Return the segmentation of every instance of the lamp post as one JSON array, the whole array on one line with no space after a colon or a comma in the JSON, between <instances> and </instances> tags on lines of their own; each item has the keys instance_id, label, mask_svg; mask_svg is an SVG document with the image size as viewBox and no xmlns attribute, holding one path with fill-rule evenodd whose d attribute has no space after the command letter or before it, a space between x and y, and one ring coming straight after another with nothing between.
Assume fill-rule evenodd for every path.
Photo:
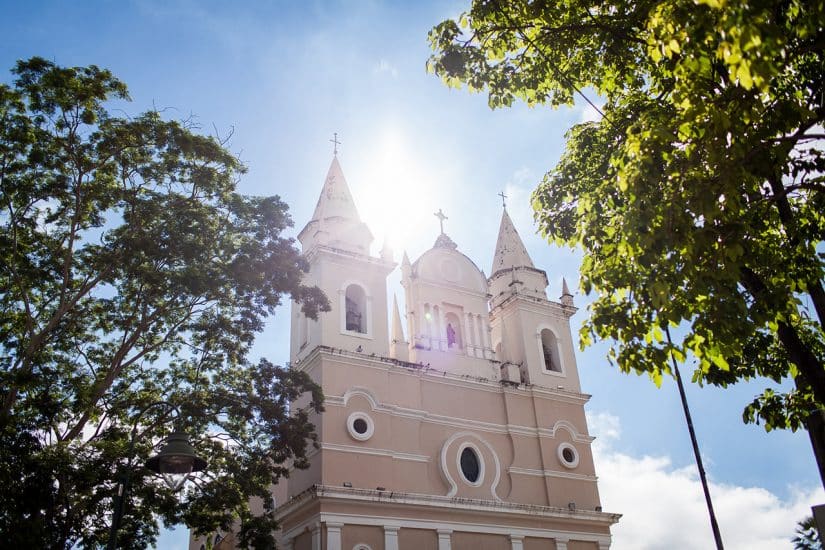
<instances>
[{"instance_id":1,"label":"lamp post","mask_svg":"<svg viewBox=\"0 0 825 550\"><path fill-rule=\"evenodd\" d=\"M140 420L148 410L157 406L164 406L175 411L178 421L173 432L167 437L166 442L161 451L146 462L146 467L156 473L160 474L168 486L174 491L179 490L188 478L191 473L204 470L207 462L196 454L180 424L180 410L174 405L164 401L159 401L148 405L139 412L136 418L131 432L129 449L127 455L128 462L126 467L119 476L117 491L114 502L112 519L107 550L115 550L117 546L117 536L123 513L126 496L131 478L132 462L137 435L137 431Z\"/></svg>"}]
</instances>

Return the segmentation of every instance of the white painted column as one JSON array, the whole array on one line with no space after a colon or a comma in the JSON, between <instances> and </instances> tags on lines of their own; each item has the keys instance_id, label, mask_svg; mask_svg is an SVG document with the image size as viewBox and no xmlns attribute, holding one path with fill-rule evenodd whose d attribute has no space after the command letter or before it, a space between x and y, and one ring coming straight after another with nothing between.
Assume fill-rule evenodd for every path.
<instances>
[{"instance_id":1,"label":"white painted column","mask_svg":"<svg viewBox=\"0 0 825 550\"><path fill-rule=\"evenodd\" d=\"M483 328L484 346L486 350L492 350L491 341L490 328L488 319L485 317L482 318ZM491 353L488 358L492 358Z\"/></svg>"},{"instance_id":2,"label":"white painted column","mask_svg":"<svg viewBox=\"0 0 825 550\"><path fill-rule=\"evenodd\" d=\"M443 323L441 310L438 306L434 306L432 315L435 323L435 333L433 336L435 341L434 344L435 349L440 351L444 351L443 343L442 327Z\"/></svg>"},{"instance_id":3,"label":"white painted column","mask_svg":"<svg viewBox=\"0 0 825 550\"><path fill-rule=\"evenodd\" d=\"M315 523L311 528L311 546L312 550L321 550L321 528L320 523Z\"/></svg>"},{"instance_id":4,"label":"white painted column","mask_svg":"<svg viewBox=\"0 0 825 550\"><path fill-rule=\"evenodd\" d=\"M523 550L523 541L524 537L516 535L510 535L511 546L511 550Z\"/></svg>"},{"instance_id":5,"label":"white painted column","mask_svg":"<svg viewBox=\"0 0 825 550\"><path fill-rule=\"evenodd\" d=\"M556 550L567 550L568 548L567 543L568 545L569 539L567 539L557 538L556 540L555 538L556 546Z\"/></svg>"},{"instance_id":6,"label":"white painted column","mask_svg":"<svg viewBox=\"0 0 825 550\"><path fill-rule=\"evenodd\" d=\"M373 337L373 300L371 295L367 295L364 314L367 318L366 327L362 327L366 332L366 336Z\"/></svg>"},{"instance_id":7,"label":"white painted column","mask_svg":"<svg viewBox=\"0 0 825 550\"><path fill-rule=\"evenodd\" d=\"M470 323L469 318L471 314L466 314L462 316L463 318L464 329L463 332L463 343L465 350L465 354L469 356L473 356L472 345L471 327Z\"/></svg>"},{"instance_id":8,"label":"white painted column","mask_svg":"<svg viewBox=\"0 0 825 550\"><path fill-rule=\"evenodd\" d=\"M346 329L346 302L345 289L338 289L339 299L339 323L338 332L344 332Z\"/></svg>"},{"instance_id":9,"label":"white painted column","mask_svg":"<svg viewBox=\"0 0 825 550\"><path fill-rule=\"evenodd\" d=\"M437 530L438 538L438 550L451 550L451 536L452 530L442 529Z\"/></svg>"},{"instance_id":10,"label":"white painted column","mask_svg":"<svg viewBox=\"0 0 825 550\"><path fill-rule=\"evenodd\" d=\"M398 534L399 530L399 526L384 526L384 550L399 550Z\"/></svg>"},{"instance_id":11,"label":"white painted column","mask_svg":"<svg viewBox=\"0 0 825 550\"><path fill-rule=\"evenodd\" d=\"M341 529L343 527L343 523L326 522L327 536L326 550L342 550Z\"/></svg>"},{"instance_id":12,"label":"white painted column","mask_svg":"<svg viewBox=\"0 0 825 550\"><path fill-rule=\"evenodd\" d=\"M611 544L610 540L599 540L598 542L598 546L599 550L609 550Z\"/></svg>"},{"instance_id":13,"label":"white painted column","mask_svg":"<svg viewBox=\"0 0 825 550\"><path fill-rule=\"evenodd\" d=\"M485 351L485 339L483 335L484 327L481 315L477 315L475 321L475 327L477 335L478 345L478 357L482 358L486 358Z\"/></svg>"}]
</instances>

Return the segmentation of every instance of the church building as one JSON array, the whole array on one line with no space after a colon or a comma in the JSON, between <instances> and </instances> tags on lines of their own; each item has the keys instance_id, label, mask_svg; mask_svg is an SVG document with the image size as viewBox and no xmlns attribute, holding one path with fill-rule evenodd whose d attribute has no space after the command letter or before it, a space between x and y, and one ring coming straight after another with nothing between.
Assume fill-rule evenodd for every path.
<instances>
[{"instance_id":1,"label":"church building","mask_svg":"<svg viewBox=\"0 0 825 550\"><path fill-rule=\"evenodd\" d=\"M314 213L298 236L309 267L307 282L324 290L332 309L311 321L295 306L291 313L291 367L305 372L324 389L326 411L313 419L320 439L307 470L295 470L274 489L280 525L279 548L301 550L608 550L611 541L610 528L621 516L602 511L584 409L589 396L581 392L569 321L576 309L565 282L557 302L547 298L547 273L534 265L505 207L502 213L492 267L488 278L442 229L432 247L412 262L405 253L400 261L405 315L401 315L396 300L388 307L387 276L398 267L387 248L374 257L369 253L374 236L361 220L337 157L332 161Z\"/></svg>"}]
</instances>

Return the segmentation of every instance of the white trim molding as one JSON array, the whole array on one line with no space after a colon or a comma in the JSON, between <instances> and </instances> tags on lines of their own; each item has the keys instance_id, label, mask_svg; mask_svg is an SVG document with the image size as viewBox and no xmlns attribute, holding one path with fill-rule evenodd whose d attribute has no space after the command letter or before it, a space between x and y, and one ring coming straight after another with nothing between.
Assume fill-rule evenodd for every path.
<instances>
[{"instance_id":1,"label":"white trim molding","mask_svg":"<svg viewBox=\"0 0 825 550\"><path fill-rule=\"evenodd\" d=\"M375 427L374 422L368 414L360 411L357 411L350 414L347 419L346 425L349 435L354 439L360 441L367 441L373 436ZM358 420L362 420L366 424L366 428L364 432L360 432L356 429L355 424Z\"/></svg>"},{"instance_id":2,"label":"white trim molding","mask_svg":"<svg viewBox=\"0 0 825 550\"><path fill-rule=\"evenodd\" d=\"M462 480L469 485L475 487L481 486L483 484L485 475L485 462L480 449L471 441L465 441L459 445L459 447L456 453L456 466ZM461 458L465 449L469 449L474 454L479 466L479 471L477 479L473 481L467 478L463 470L461 462Z\"/></svg>"},{"instance_id":3,"label":"white trim molding","mask_svg":"<svg viewBox=\"0 0 825 550\"><path fill-rule=\"evenodd\" d=\"M464 431L456 433L446 440L442 447L440 455L440 460L441 472L450 487L446 497L454 497L458 491L458 485L450 473L448 465L448 454L453 443L460 438L468 438L480 443L487 449L492 456L494 461L494 465L493 478L490 487L490 492L495 501L501 502L500 498L496 493L496 489L500 480L501 470L500 461L492 445L478 435L471 432ZM478 452L479 446L473 446ZM459 465L459 474L460 472L460 463ZM481 453L478 453L480 458Z\"/></svg>"},{"instance_id":4,"label":"white trim molding","mask_svg":"<svg viewBox=\"0 0 825 550\"><path fill-rule=\"evenodd\" d=\"M578 451L571 443L563 442L558 445L557 452L557 456L561 464L565 467L570 469L574 469L578 466L580 458ZM572 454L572 459L567 458L565 451L570 451Z\"/></svg>"}]
</instances>

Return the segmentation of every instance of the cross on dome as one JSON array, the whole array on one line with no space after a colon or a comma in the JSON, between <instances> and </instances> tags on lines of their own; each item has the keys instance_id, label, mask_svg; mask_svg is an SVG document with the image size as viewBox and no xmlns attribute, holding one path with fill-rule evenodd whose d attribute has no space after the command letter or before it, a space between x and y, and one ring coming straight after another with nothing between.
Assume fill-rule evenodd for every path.
<instances>
[{"instance_id":1,"label":"cross on dome","mask_svg":"<svg viewBox=\"0 0 825 550\"><path fill-rule=\"evenodd\" d=\"M496 195L500 196L502 199L502 205L506 210L506 201L507 195L502 191Z\"/></svg>"}]
</instances>

